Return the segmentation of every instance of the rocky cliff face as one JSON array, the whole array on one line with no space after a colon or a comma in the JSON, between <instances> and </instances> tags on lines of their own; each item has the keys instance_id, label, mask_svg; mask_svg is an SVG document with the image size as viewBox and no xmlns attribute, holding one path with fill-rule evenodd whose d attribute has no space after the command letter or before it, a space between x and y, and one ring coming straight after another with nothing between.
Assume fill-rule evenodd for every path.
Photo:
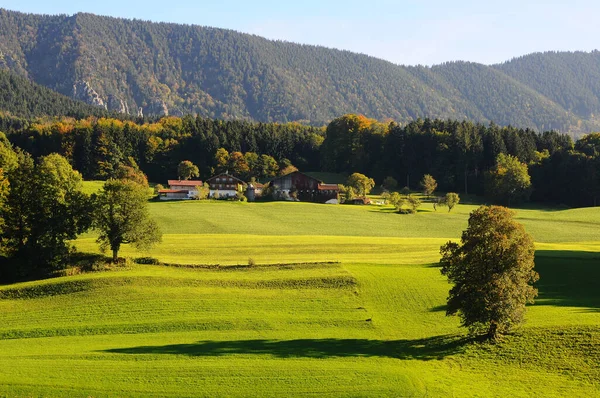
<instances>
[{"instance_id":1,"label":"rocky cliff face","mask_svg":"<svg viewBox=\"0 0 600 398\"><path fill-rule=\"evenodd\" d=\"M120 98L112 94L108 96L108 110L115 111L124 114L128 115L130 114L129 109L127 102Z\"/></svg>"},{"instance_id":2,"label":"rocky cliff face","mask_svg":"<svg viewBox=\"0 0 600 398\"><path fill-rule=\"evenodd\" d=\"M169 114L169 110L165 102L159 98L156 98L151 100L150 105L144 110L146 114L150 114L158 116L168 116Z\"/></svg>"},{"instance_id":3,"label":"rocky cliff face","mask_svg":"<svg viewBox=\"0 0 600 398\"><path fill-rule=\"evenodd\" d=\"M104 109L108 109L107 105L97 92L92 88L89 82L81 80L74 83L73 87L72 96L73 98L84 102L88 104L103 107Z\"/></svg>"}]
</instances>

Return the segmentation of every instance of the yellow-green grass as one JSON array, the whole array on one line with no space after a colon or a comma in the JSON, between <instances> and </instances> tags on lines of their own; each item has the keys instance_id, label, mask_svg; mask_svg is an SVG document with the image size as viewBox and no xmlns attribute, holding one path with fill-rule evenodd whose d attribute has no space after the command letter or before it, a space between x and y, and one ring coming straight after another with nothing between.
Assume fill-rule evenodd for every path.
<instances>
[{"instance_id":1,"label":"yellow-green grass","mask_svg":"<svg viewBox=\"0 0 600 398\"><path fill-rule=\"evenodd\" d=\"M600 292L596 282L600 276L600 210L517 210L517 217L534 236L537 243L536 268L540 274L538 303L529 307L525 325L496 345L467 342L456 318L445 316L444 305L449 286L436 265L441 243L458 238L474 205L460 205L451 213L424 205L424 211L414 215L396 215L389 208L373 206L334 206L300 203L179 202L149 204L165 233L163 243L144 253L124 245L123 256L151 256L171 264L247 264L250 257L258 266L206 268L135 265L99 272L0 287L0 396L393 396L600 396ZM93 231L75 242L80 250L97 251ZM269 265L265 264L312 263L295 265Z\"/></svg>"},{"instance_id":2,"label":"yellow-green grass","mask_svg":"<svg viewBox=\"0 0 600 398\"><path fill-rule=\"evenodd\" d=\"M139 251L125 244L121 254L132 258L149 256L154 257L165 263L184 264L219 264L224 265L247 264L250 259L259 264L271 264L301 262L356 262L386 264L419 264L435 262L439 259L438 249L447 239L433 238L411 238L336 236L278 236L231 234L227 235L193 234L168 234L163 237L163 241L154 248L147 251ZM76 243L78 250L86 252L99 252L94 237L81 238Z\"/></svg>"},{"instance_id":3,"label":"yellow-green grass","mask_svg":"<svg viewBox=\"0 0 600 398\"><path fill-rule=\"evenodd\" d=\"M419 265L326 264L268 268L264 267L216 270L145 266L2 287L0 305L4 321L0 329L0 394L13 395L76 396L279 396L283 395L408 396L534 396L542 384L545 396L595 396L600 378L598 369L600 334L595 326L600 320L600 312L578 307L533 307L529 313L527 326L498 345L466 344L459 334L457 319L445 317L441 309L448 286L436 267ZM549 316L561 327L548 327Z\"/></svg>"}]
</instances>

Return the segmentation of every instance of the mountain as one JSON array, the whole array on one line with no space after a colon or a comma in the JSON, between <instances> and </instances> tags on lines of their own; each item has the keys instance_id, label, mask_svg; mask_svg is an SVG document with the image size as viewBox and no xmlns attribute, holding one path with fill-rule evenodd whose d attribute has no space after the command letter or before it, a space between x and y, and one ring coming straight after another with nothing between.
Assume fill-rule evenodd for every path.
<instances>
[{"instance_id":1,"label":"mountain","mask_svg":"<svg viewBox=\"0 0 600 398\"><path fill-rule=\"evenodd\" d=\"M39 116L69 116L79 118L91 115L96 116L108 116L109 112L101 108L78 101L56 92L48 88L32 82L31 81L8 70L0 70L0 111L8 115L24 118L33 118Z\"/></svg>"},{"instance_id":2,"label":"mountain","mask_svg":"<svg viewBox=\"0 0 600 398\"><path fill-rule=\"evenodd\" d=\"M576 134L600 128L600 122L595 116L600 110L599 82L600 60L598 53L557 53L535 54L492 66L463 62L448 63L432 67L401 66L365 55L321 47L269 40L256 36L223 29L122 19L85 14L51 16L27 14L0 9L0 69L7 69L65 95L106 109L133 115L178 115L193 113L212 118L255 120L265 122L297 122L321 125L344 113L359 113L381 120L392 119L402 123L420 117L464 119L539 129L555 129Z\"/></svg>"}]
</instances>

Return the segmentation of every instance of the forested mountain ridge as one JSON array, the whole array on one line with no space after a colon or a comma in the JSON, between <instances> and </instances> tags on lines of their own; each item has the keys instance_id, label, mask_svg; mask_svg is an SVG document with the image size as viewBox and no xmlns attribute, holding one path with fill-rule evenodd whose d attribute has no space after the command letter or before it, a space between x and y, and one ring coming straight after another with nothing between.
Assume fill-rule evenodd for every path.
<instances>
[{"instance_id":1,"label":"forested mountain ridge","mask_svg":"<svg viewBox=\"0 0 600 398\"><path fill-rule=\"evenodd\" d=\"M382 120L392 119L402 124L420 117L463 119L534 128L540 130L551 128L575 134L600 129L600 122L594 116L600 112L600 92L596 78L600 71L600 57L597 52L535 54L492 66L464 62L450 63L432 67L405 67L365 55L321 47L268 40L260 37L222 29L122 19L85 14L48 16L19 13L0 9L0 68L8 69L61 93L107 109L134 115L179 115L189 113L215 118L279 122L296 121L320 126L344 113L360 113Z\"/></svg>"},{"instance_id":2,"label":"forested mountain ridge","mask_svg":"<svg viewBox=\"0 0 600 398\"><path fill-rule=\"evenodd\" d=\"M97 116L99 117L111 115L109 112L101 108L78 101L58 93L46 87L32 82L27 79L8 70L0 70L0 112L7 116L12 116L31 119L40 116L68 116L80 118L87 116Z\"/></svg>"}]
</instances>

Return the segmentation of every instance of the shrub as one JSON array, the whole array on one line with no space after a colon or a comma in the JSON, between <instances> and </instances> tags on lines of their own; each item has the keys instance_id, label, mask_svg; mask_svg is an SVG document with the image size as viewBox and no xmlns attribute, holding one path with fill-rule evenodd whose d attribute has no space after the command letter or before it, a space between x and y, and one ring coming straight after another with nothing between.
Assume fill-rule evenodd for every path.
<instances>
[{"instance_id":1,"label":"shrub","mask_svg":"<svg viewBox=\"0 0 600 398\"><path fill-rule=\"evenodd\" d=\"M160 263L158 259L151 257L139 257L134 259L133 258L133 262L137 264L146 265L159 265Z\"/></svg>"}]
</instances>

